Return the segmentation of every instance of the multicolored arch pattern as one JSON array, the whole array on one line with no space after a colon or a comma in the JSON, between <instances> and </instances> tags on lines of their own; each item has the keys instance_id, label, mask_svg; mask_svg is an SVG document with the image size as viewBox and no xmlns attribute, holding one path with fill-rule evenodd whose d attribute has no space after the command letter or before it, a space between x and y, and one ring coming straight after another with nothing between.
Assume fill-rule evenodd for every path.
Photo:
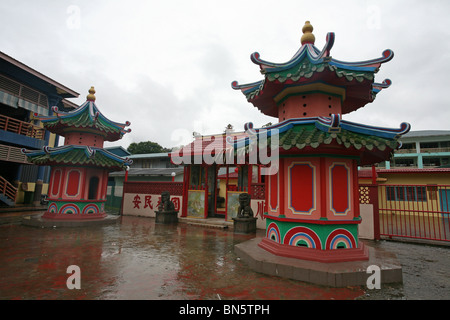
<instances>
[{"instance_id":1,"label":"multicolored arch pattern","mask_svg":"<svg viewBox=\"0 0 450 320\"><path fill-rule=\"evenodd\" d=\"M57 213L58 211L57 205L55 203L51 203L53 204L50 204L47 211L50 213Z\"/></svg>"},{"instance_id":2,"label":"multicolored arch pattern","mask_svg":"<svg viewBox=\"0 0 450 320\"><path fill-rule=\"evenodd\" d=\"M83 209L82 214L97 214L99 213L99 209L97 205L93 204L89 204Z\"/></svg>"},{"instance_id":3,"label":"multicolored arch pattern","mask_svg":"<svg viewBox=\"0 0 450 320\"><path fill-rule=\"evenodd\" d=\"M336 229L328 235L326 242L326 246L325 249L327 250L342 249L349 249L356 248L356 241L352 233L351 234L348 230L342 229Z\"/></svg>"},{"instance_id":4,"label":"multicolored arch pattern","mask_svg":"<svg viewBox=\"0 0 450 320\"><path fill-rule=\"evenodd\" d=\"M266 235L267 238L278 243L281 243L280 231L277 224L272 222L272 223L269 224L267 228Z\"/></svg>"},{"instance_id":5,"label":"multicolored arch pattern","mask_svg":"<svg viewBox=\"0 0 450 320\"><path fill-rule=\"evenodd\" d=\"M62 206L59 212L61 214L79 214L80 212L79 207L74 204L66 204Z\"/></svg>"},{"instance_id":6,"label":"multicolored arch pattern","mask_svg":"<svg viewBox=\"0 0 450 320\"><path fill-rule=\"evenodd\" d=\"M321 249L322 247L321 241L319 237L316 232L309 228L300 226L298 227L294 227L289 230L285 235L283 243L286 245L306 247L316 249Z\"/></svg>"}]
</instances>

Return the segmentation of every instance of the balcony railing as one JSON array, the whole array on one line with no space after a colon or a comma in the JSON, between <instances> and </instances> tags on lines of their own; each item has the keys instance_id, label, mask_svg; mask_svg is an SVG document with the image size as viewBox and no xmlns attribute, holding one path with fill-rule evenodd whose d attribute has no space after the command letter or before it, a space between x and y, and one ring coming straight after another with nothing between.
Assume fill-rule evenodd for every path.
<instances>
[{"instance_id":1,"label":"balcony railing","mask_svg":"<svg viewBox=\"0 0 450 320\"><path fill-rule=\"evenodd\" d=\"M43 140L45 135L45 131L44 129L31 124L27 122L22 121L9 117L0 114L0 130L2 130L15 133L33 138Z\"/></svg>"},{"instance_id":2,"label":"balcony railing","mask_svg":"<svg viewBox=\"0 0 450 320\"><path fill-rule=\"evenodd\" d=\"M442 147L438 148L421 148L421 153L435 153L450 152L450 147Z\"/></svg>"},{"instance_id":3,"label":"balcony railing","mask_svg":"<svg viewBox=\"0 0 450 320\"><path fill-rule=\"evenodd\" d=\"M422 148L420 149L420 153L435 153L450 152L450 147L441 147L439 148ZM400 154L417 153L417 151L414 147L414 149L400 149L395 151L395 153Z\"/></svg>"},{"instance_id":4,"label":"balcony railing","mask_svg":"<svg viewBox=\"0 0 450 320\"><path fill-rule=\"evenodd\" d=\"M401 154L410 153L417 153L417 150L415 149L398 149L400 150L396 150L395 153Z\"/></svg>"},{"instance_id":5,"label":"balcony railing","mask_svg":"<svg viewBox=\"0 0 450 320\"><path fill-rule=\"evenodd\" d=\"M17 192L17 188L16 188L9 182L4 178L1 175L0 178L0 194L2 194L4 195L12 201L15 202L16 200Z\"/></svg>"}]
</instances>

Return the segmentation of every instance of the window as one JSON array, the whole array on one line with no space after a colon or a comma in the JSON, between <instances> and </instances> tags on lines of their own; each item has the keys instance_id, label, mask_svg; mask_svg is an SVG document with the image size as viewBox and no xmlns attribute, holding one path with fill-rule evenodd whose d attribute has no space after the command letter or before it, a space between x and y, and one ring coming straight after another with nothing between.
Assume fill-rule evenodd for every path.
<instances>
[{"instance_id":1,"label":"window","mask_svg":"<svg viewBox=\"0 0 450 320\"><path fill-rule=\"evenodd\" d=\"M430 200L437 200L437 193L438 189L437 186L427 186L428 196Z\"/></svg>"},{"instance_id":2,"label":"window","mask_svg":"<svg viewBox=\"0 0 450 320\"><path fill-rule=\"evenodd\" d=\"M425 186L387 186L386 191L386 196L388 201L418 201L422 202L427 201L427 195Z\"/></svg>"},{"instance_id":3,"label":"window","mask_svg":"<svg viewBox=\"0 0 450 320\"><path fill-rule=\"evenodd\" d=\"M395 159L394 162L395 166L398 167L410 167L414 166L414 159L410 158L405 158L407 159L402 158L400 159Z\"/></svg>"},{"instance_id":4,"label":"window","mask_svg":"<svg viewBox=\"0 0 450 320\"><path fill-rule=\"evenodd\" d=\"M420 148L422 149L435 148L439 148L439 143L437 142L424 142L420 143Z\"/></svg>"},{"instance_id":5,"label":"window","mask_svg":"<svg viewBox=\"0 0 450 320\"><path fill-rule=\"evenodd\" d=\"M410 150L415 150L416 148L416 144L414 143L404 143L401 148L401 149Z\"/></svg>"},{"instance_id":6,"label":"window","mask_svg":"<svg viewBox=\"0 0 450 320\"><path fill-rule=\"evenodd\" d=\"M423 165L427 167L436 167L441 166L441 159L439 158L434 158L424 157L423 160Z\"/></svg>"}]
</instances>

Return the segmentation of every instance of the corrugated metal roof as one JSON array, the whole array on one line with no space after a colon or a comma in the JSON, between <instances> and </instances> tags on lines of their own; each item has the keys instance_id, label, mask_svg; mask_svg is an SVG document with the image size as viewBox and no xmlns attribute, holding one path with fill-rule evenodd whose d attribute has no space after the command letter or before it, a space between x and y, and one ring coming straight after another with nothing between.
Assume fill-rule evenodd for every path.
<instances>
[{"instance_id":1,"label":"corrugated metal roof","mask_svg":"<svg viewBox=\"0 0 450 320\"><path fill-rule=\"evenodd\" d=\"M411 131L406 134L402 137L402 139L405 138L424 137L437 136L450 136L450 131L448 130L418 130L416 131Z\"/></svg>"},{"instance_id":2,"label":"corrugated metal roof","mask_svg":"<svg viewBox=\"0 0 450 320\"><path fill-rule=\"evenodd\" d=\"M184 167L177 167L175 168L130 168L128 172L129 177L130 176L171 176L172 172L175 172L176 176L184 172ZM119 172L113 172L108 175L112 177L117 176L123 176L125 175L125 171L121 171Z\"/></svg>"},{"instance_id":3,"label":"corrugated metal roof","mask_svg":"<svg viewBox=\"0 0 450 320\"><path fill-rule=\"evenodd\" d=\"M128 157L131 159L145 159L156 158L160 158L169 157L169 153L148 153L146 154L133 154Z\"/></svg>"},{"instance_id":4,"label":"corrugated metal roof","mask_svg":"<svg viewBox=\"0 0 450 320\"><path fill-rule=\"evenodd\" d=\"M376 168L376 177L380 174L418 174L416 173L425 174L435 174L450 173L450 168L404 168L384 169L380 169ZM361 168L358 172L358 178L372 178L372 168Z\"/></svg>"},{"instance_id":5,"label":"corrugated metal roof","mask_svg":"<svg viewBox=\"0 0 450 320\"><path fill-rule=\"evenodd\" d=\"M403 168L401 169L396 168L392 169L377 169L377 173L379 174L388 173L450 173L450 168L421 168L423 169L417 168Z\"/></svg>"}]
</instances>

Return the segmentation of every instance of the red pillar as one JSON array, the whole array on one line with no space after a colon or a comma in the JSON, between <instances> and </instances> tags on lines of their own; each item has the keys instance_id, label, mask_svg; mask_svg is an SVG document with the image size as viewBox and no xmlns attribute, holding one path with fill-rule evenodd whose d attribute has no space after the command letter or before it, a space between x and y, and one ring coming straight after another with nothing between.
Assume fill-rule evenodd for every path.
<instances>
[{"instance_id":1,"label":"red pillar","mask_svg":"<svg viewBox=\"0 0 450 320\"><path fill-rule=\"evenodd\" d=\"M204 214L204 218L207 218L208 214L208 167L206 166L202 167L205 169L205 177L204 175L205 183L205 191L204 189L205 195L205 204L204 209L205 213Z\"/></svg>"},{"instance_id":2,"label":"red pillar","mask_svg":"<svg viewBox=\"0 0 450 320\"><path fill-rule=\"evenodd\" d=\"M327 170L325 158L321 157L320 160L320 191L321 215L321 219L326 220L327 218L327 200L328 198L326 190L327 183L326 178L326 168Z\"/></svg>"},{"instance_id":3,"label":"red pillar","mask_svg":"<svg viewBox=\"0 0 450 320\"><path fill-rule=\"evenodd\" d=\"M356 160L353 160L353 192L354 190L353 195L354 213L354 217L356 218L360 217L360 203L359 199L360 193L359 189L358 172L358 164Z\"/></svg>"},{"instance_id":4,"label":"red pillar","mask_svg":"<svg viewBox=\"0 0 450 320\"><path fill-rule=\"evenodd\" d=\"M279 205L280 207L279 216L284 216L285 214L285 199L287 199L287 197L285 193L285 174L286 174L284 169L285 167L285 163L283 158L279 158L279 169L278 173L279 177L279 184L278 188L279 196Z\"/></svg>"},{"instance_id":5,"label":"red pillar","mask_svg":"<svg viewBox=\"0 0 450 320\"><path fill-rule=\"evenodd\" d=\"M181 217L187 217L187 209L188 197L188 193L190 177L190 167L189 165L185 165L184 169L183 184L183 198L182 213Z\"/></svg>"},{"instance_id":6,"label":"red pillar","mask_svg":"<svg viewBox=\"0 0 450 320\"><path fill-rule=\"evenodd\" d=\"M378 190L378 186L377 184L373 184L369 186L369 194L370 202L373 206L373 217L374 235L374 239L376 240L380 240L380 226L379 207Z\"/></svg>"},{"instance_id":7,"label":"red pillar","mask_svg":"<svg viewBox=\"0 0 450 320\"><path fill-rule=\"evenodd\" d=\"M229 174L229 167L230 166L226 165L226 179L225 202L225 220L229 219L228 218L228 192Z\"/></svg>"},{"instance_id":8,"label":"red pillar","mask_svg":"<svg viewBox=\"0 0 450 320\"><path fill-rule=\"evenodd\" d=\"M268 212L269 194L269 188L270 178L271 180L273 176L267 175L265 175L265 180L264 178L265 184L265 195L264 208L264 212L266 213Z\"/></svg>"}]
</instances>

